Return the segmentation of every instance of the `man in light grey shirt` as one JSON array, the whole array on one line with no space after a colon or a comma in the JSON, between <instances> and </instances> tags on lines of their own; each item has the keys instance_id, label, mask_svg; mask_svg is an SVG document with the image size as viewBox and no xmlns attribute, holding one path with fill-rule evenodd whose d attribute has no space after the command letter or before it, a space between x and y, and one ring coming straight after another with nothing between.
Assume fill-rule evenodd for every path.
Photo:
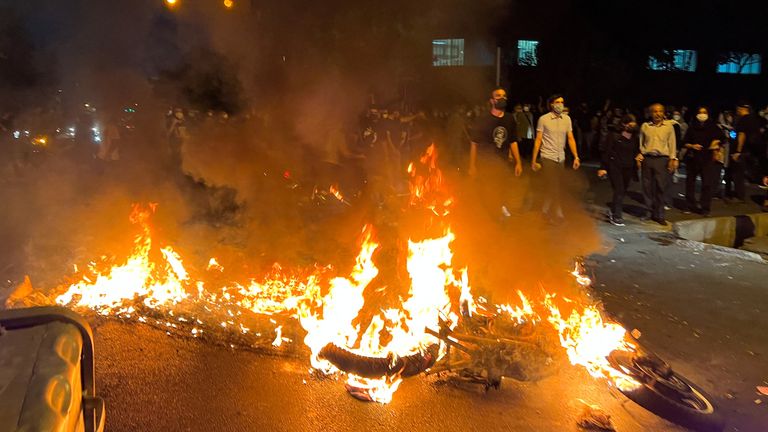
<instances>
[{"instance_id":1,"label":"man in light grey shirt","mask_svg":"<svg viewBox=\"0 0 768 432\"><path fill-rule=\"evenodd\" d=\"M636 158L641 167L642 175L642 182L646 205L651 211L650 219L662 225L666 225L664 210L664 195L670 180L670 174L678 167L675 130L672 123L664 118L664 106L657 103L651 106L652 121L642 124L640 132L640 152Z\"/></svg>"},{"instance_id":2,"label":"man in light grey shirt","mask_svg":"<svg viewBox=\"0 0 768 432\"><path fill-rule=\"evenodd\" d=\"M573 133L572 122L569 116L563 112L564 108L564 98L559 95L554 95L548 100L551 111L541 116L538 120L532 158L532 170L537 171L541 170L541 175L547 195L544 205L543 212L554 222L564 219L561 203L561 192L564 179L565 153L566 142L574 158L572 167L575 171L580 167L580 162ZM536 161L541 154L541 165Z\"/></svg>"}]
</instances>

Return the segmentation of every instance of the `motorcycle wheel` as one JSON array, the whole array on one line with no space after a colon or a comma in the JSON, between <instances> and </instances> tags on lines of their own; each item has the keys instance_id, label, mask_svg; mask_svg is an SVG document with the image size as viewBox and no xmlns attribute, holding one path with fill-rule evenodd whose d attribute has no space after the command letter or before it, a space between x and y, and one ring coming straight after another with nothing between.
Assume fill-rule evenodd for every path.
<instances>
[{"instance_id":1,"label":"motorcycle wheel","mask_svg":"<svg viewBox=\"0 0 768 432\"><path fill-rule=\"evenodd\" d=\"M623 394L636 403L655 414L672 422L696 431L707 432L721 432L724 427L724 418L711 397L706 392L690 381L670 368L666 363L652 356L646 357L623 352L619 354L612 354L609 359L612 364L620 370L635 378L642 385L634 389L626 390L619 389Z\"/></svg>"}]
</instances>

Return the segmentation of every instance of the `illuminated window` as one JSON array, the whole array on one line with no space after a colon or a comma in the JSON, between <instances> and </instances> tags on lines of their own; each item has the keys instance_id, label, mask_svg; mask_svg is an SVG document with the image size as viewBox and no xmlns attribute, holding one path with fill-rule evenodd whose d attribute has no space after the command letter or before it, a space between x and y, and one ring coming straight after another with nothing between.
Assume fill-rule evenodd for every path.
<instances>
[{"instance_id":1,"label":"illuminated window","mask_svg":"<svg viewBox=\"0 0 768 432\"><path fill-rule=\"evenodd\" d=\"M730 52L723 55L718 62L717 73L738 74L761 74L761 55L737 52Z\"/></svg>"},{"instance_id":2,"label":"illuminated window","mask_svg":"<svg viewBox=\"0 0 768 432\"><path fill-rule=\"evenodd\" d=\"M433 55L433 66L437 67L450 66L464 66L464 39L437 39L432 41Z\"/></svg>"},{"instance_id":3,"label":"illuminated window","mask_svg":"<svg viewBox=\"0 0 768 432\"><path fill-rule=\"evenodd\" d=\"M521 66L538 66L538 57L537 48L540 41L530 40L518 40L517 49L517 64Z\"/></svg>"},{"instance_id":4,"label":"illuminated window","mask_svg":"<svg viewBox=\"0 0 768 432\"><path fill-rule=\"evenodd\" d=\"M648 59L648 68L652 70L663 71L678 71L695 72L697 63L697 52L693 50L686 50L677 49L673 50L664 50L658 54L649 56Z\"/></svg>"}]
</instances>

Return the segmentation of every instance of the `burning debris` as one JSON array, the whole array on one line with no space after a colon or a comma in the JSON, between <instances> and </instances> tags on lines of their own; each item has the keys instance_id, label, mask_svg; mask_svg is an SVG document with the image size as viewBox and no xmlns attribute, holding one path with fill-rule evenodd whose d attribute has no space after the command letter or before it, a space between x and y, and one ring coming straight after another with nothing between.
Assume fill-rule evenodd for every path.
<instances>
[{"instance_id":1,"label":"burning debris","mask_svg":"<svg viewBox=\"0 0 768 432\"><path fill-rule=\"evenodd\" d=\"M599 431L616 431L611 421L611 416L599 407L580 400L583 405L582 410L577 422L578 426L586 430Z\"/></svg>"},{"instance_id":2,"label":"burning debris","mask_svg":"<svg viewBox=\"0 0 768 432\"><path fill-rule=\"evenodd\" d=\"M467 268L454 268L452 245L456 237L448 219L455 199L445 191L434 145L429 147L419 161L409 165L410 195L406 208L399 210L395 217L417 219L419 223L405 225L414 229L406 243L397 241L389 230L367 225L361 231L359 252L349 276L342 276L334 267L317 265L313 268L287 271L277 264L264 277L243 282L228 280L227 269L213 256L199 270L189 266L171 245L161 245L153 236L151 218L158 208L157 204L135 205L129 219L138 230L131 253L123 260L108 256L91 262L50 295L33 290L30 283L23 284L11 298L12 304L54 303L80 310L92 310L99 315L138 320L204 338L222 331L257 338L262 345L281 349L299 336L309 350L312 368L324 374L346 374L348 390L357 398L388 403L404 378L429 368L463 343L474 344L474 355L460 370L481 370L483 374L466 376L471 379L497 385L502 375L528 381L542 378L564 351L572 364L585 367L593 377L603 378L623 389L639 385L632 378L611 366L606 358L614 350L634 351L624 329L617 324L605 322L596 306L580 304L545 293L542 301L533 301L518 290L519 304L493 305L472 293ZM575 284L586 288L591 282L579 264L573 272ZM323 196L346 202L335 184ZM573 308L564 316L558 303L567 303Z\"/></svg>"}]
</instances>

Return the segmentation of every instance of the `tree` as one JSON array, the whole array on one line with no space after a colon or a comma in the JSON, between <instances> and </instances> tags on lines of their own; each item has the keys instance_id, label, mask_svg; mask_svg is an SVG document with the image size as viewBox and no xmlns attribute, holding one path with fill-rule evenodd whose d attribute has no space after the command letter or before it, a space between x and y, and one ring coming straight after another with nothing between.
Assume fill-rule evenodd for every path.
<instances>
[{"instance_id":1,"label":"tree","mask_svg":"<svg viewBox=\"0 0 768 432\"><path fill-rule=\"evenodd\" d=\"M723 66L729 66L725 72L740 74L747 72L747 68L752 68L757 65L758 70L761 63L761 59L760 55L733 51L729 51L718 55L717 60L718 69Z\"/></svg>"}]
</instances>

